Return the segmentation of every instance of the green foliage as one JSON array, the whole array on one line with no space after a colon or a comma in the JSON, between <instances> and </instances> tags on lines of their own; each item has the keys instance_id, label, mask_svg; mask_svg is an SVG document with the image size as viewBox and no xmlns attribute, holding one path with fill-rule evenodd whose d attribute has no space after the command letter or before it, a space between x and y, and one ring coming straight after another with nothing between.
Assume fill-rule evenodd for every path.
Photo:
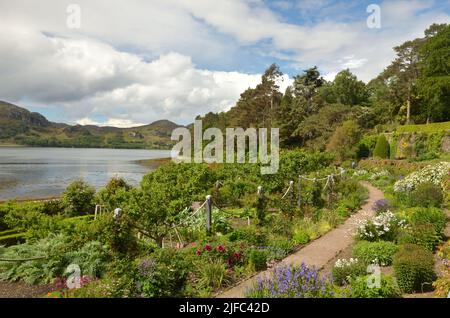
<instances>
[{"instance_id":1,"label":"green foliage","mask_svg":"<svg viewBox=\"0 0 450 318\"><path fill-rule=\"evenodd\" d=\"M33 243L29 242L20 245L12 246L3 250L0 257L6 259L21 259L41 257L46 258L22 262L0 262L0 279L13 281L22 280L29 284L50 283L55 277L63 277L67 268L70 264L76 264L80 267L82 275L88 275L92 277L100 277L104 271L107 259L107 251L105 246L98 242L92 241L80 247L75 246L69 237L60 234L51 236L37 241Z\"/></svg>"},{"instance_id":2,"label":"green foliage","mask_svg":"<svg viewBox=\"0 0 450 318\"><path fill-rule=\"evenodd\" d=\"M384 159L388 159L389 157L390 146L385 136L384 135L380 135L377 140L377 141L373 154L374 157Z\"/></svg>"},{"instance_id":3,"label":"green foliage","mask_svg":"<svg viewBox=\"0 0 450 318\"><path fill-rule=\"evenodd\" d=\"M266 250L264 249L253 248L248 251L248 260L250 265L257 271L263 270L267 268L267 264L268 254Z\"/></svg>"},{"instance_id":4,"label":"green foliage","mask_svg":"<svg viewBox=\"0 0 450 318\"><path fill-rule=\"evenodd\" d=\"M131 256L136 254L138 250L137 234L134 226L128 215L122 214L117 220L110 214L108 215L102 215L97 222L101 222L99 229L97 229L99 238L109 246L112 252L117 254L123 257L127 255Z\"/></svg>"},{"instance_id":5,"label":"green foliage","mask_svg":"<svg viewBox=\"0 0 450 318\"><path fill-rule=\"evenodd\" d=\"M446 214L442 209L429 207L430 208L411 208L406 211L406 216L408 219L409 223L414 224L421 224L425 223L432 224L436 232L440 234L444 230L446 223Z\"/></svg>"},{"instance_id":6,"label":"green foliage","mask_svg":"<svg viewBox=\"0 0 450 318\"><path fill-rule=\"evenodd\" d=\"M124 179L116 177L112 177L109 181L106 186L97 193L96 198L96 202L101 205L108 211L112 211L117 208L121 207L122 202L129 200L128 195L129 197L129 191L132 187L126 183Z\"/></svg>"},{"instance_id":7,"label":"green foliage","mask_svg":"<svg viewBox=\"0 0 450 318\"><path fill-rule=\"evenodd\" d=\"M448 121L450 118L450 111L448 106L450 103L450 43L450 25L444 25L441 29L428 39L421 49L422 60L421 61L421 72L417 84L418 90L422 98L427 122L430 120L435 121Z\"/></svg>"},{"instance_id":8,"label":"green foliage","mask_svg":"<svg viewBox=\"0 0 450 318\"><path fill-rule=\"evenodd\" d=\"M450 130L450 121L445 122L433 123L432 123L416 125L405 125L399 126L396 128L396 132L399 133L438 133L443 132L447 130Z\"/></svg>"},{"instance_id":9,"label":"green foliage","mask_svg":"<svg viewBox=\"0 0 450 318\"><path fill-rule=\"evenodd\" d=\"M429 223L418 223L410 225L400 234L398 239L400 243L409 243L416 244L430 251L432 251L436 245L440 242L441 238L440 234L436 232L434 225Z\"/></svg>"},{"instance_id":10,"label":"green foliage","mask_svg":"<svg viewBox=\"0 0 450 318\"><path fill-rule=\"evenodd\" d=\"M244 228L235 230L229 234L228 233L228 238L230 242L243 241L253 245L259 246L263 246L267 244L268 237L267 233L264 229L260 228L252 227L248 227Z\"/></svg>"},{"instance_id":11,"label":"green foliage","mask_svg":"<svg viewBox=\"0 0 450 318\"><path fill-rule=\"evenodd\" d=\"M332 86L332 94L334 99L339 103L350 106L363 104L368 101L369 95L364 82L358 80L356 76L347 69L342 71L337 74L333 82Z\"/></svg>"},{"instance_id":12,"label":"green foliage","mask_svg":"<svg viewBox=\"0 0 450 318\"><path fill-rule=\"evenodd\" d=\"M214 260L216 261L198 264L199 279L199 283L201 287L206 288L217 289L219 288L228 282L227 272L225 264L219 260Z\"/></svg>"},{"instance_id":13,"label":"green foliage","mask_svg":"<svg viewBox=\"0 0 450 318\"><path fill-rule=\"evenodd\" d=\"M339 259L335 264L332 270L332 274L334 283L340 286L350 283L354 279L359 276L366 274L366 264L358 259L352 259L347 260L343 259Z\"/></svg>"},{"instance_id":14,"label":"green foliage","mask_svg":"<svg viewBox=\"0 0 450 318\"><path fill-rule=\"evenodd\" d=\"M394 257L393 266L396 278L399 286L402 291L406 293L410 293L416 291L421 292L428 289L435 278L434 267L434 258L433 254L422 247L414 244L405 244L400 246L399 250Z\"/></svg>"},{"instance_id":15,"label":"green foliage","mask_svg":"<svg viewBox=\"0 0 450 318\"><path fill-rule=\"evenodd\" d=\"M415 190L411 191L411 202L413 206L430 207L440 207L443 202L443 193L441 187L430 182L425 182L418 185Z\"/></svg>"},{"instance_id":16,"label":"green foliage","mask_svg":"<svg viewBox=\"0 0 450 318\"><path fill-rule=\"evenodd\" d=\"M374 150L377 142L378 136L374 135L364 135L359 142L357 146L358 150L357 151L357 157L358 159L370 157Z\"/></svg>"},{"instance_id":17,"label":"green foliage","mask_svg":"<svg viewBox=\"0 0 450 318\"><path fill-rule=\"evenodd\" d=\"M263 192L260 194L259 194L256 200L255 208L256 212L256 217L258 221L258 225L262 226L263 225L265 224L266 211L267 207L267 200Z\"/></svg>"},{"instance_id":18,"label":"green foliage","mask_svg":"<svg viewBox=\"0 0 450 318\"><path fill-rule=\"evenodd\" d=\"M380 281L380 287L376 287L372 281L372 276L361 276L356 278L352 280L351 285L352 290L351 295L352 298L397 298L401 297L401 292L398 285L393 277L382 274ZM373 284L371 285L368 284L369 280Z\"/></svg>"},{"instance_id":19,"label":"green foliage","mask_svg":"<svg viewBox=\"0 0 450 318\"><path fill-rule=\"evenodd\" d=\"M192 202L199 199L204 200L206 191L214 184L213 172L206 165L196 164L175 164L171 163L160 167L160 168L145 175L141 183L141 188L130 190L130 200L124 205L123 209L130 217L135 225L139 227L142 233L153 240L160 246L164 237L175 224L178 220L179 214L186 208L191 206Z\"/></svg>"},{"instance_id":20,"label":"green foliage","mask_svg":"<svg viewBox=\"0 0 450 318\"><path fill-rule=\"evenodd\" d=\"M164 248L166 249L159 249L156 251L149 257L139 260L137 264L136 275L135 279L138 286L138 293L144 297L154 298L155 297L177 297L181 296L182 288L187 278L188 270L188 264L179 252L173 249Z\"/></svg>"},{"instance_id":21,"label":"green foliage","mask_svg":"<svg viewBox=\"0 0 450 318\"><path fill-rule=\"evenodd\" d=\"M359 241L354 245L353 249L353 253L354 257L366 264L370 264L375 263L383 266L387 266L392 264L393 258L398 249L398 247L395 243L387 241L372 242L364 241Z\"/></svg>"},{"instance_id":22,"label":"green foliage","mask_svg":"<svg viewBox=\"0 0 450 318\"><path fill-rule=\"evenodd\" d=\"M268 242L267 251L268 255L267 256L267 260L269 261L276 260L280 260L284 258L290 254L294 249L294 242L290 239L288 239L284 237L271 237Z\"/></svg>"},{"instance_id":23,"label":"green foliage","mask_svg":"<svg viewBox=\"0 0 450 318\"><path fill-rule=\"evenodd\" d=\"M73 216L89 214L93 214L95 189L83 181L81 180L75 180L65 190L62 195L62 202L64 206L64 211L67 216Z\"/></svg>"},{"instance_id":24,"label":"green foliage","mask_svg":"<svg viewBox=\"0 0 450 318\"><path fill-rule=\"evenodd\" d=\"M357 144L360 138L360 128L356 122L349 120L351 121L346 121L339 127L335 130L329 141L326 150L335 153L337 161L341 162L347 159L356 157L357 148Z\"/></svg>"}]
</instances>

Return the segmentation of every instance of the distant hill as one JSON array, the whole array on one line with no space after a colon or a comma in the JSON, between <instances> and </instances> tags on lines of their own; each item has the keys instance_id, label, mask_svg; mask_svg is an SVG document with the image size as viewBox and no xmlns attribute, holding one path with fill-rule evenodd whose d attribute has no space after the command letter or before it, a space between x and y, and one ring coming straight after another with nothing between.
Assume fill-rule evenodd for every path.
<instances>
[{"instance_id":1,"label":"distant hill","mask_svg":"<svg viewBox=\"0 0 450 318\"><path fill-rule=\"evenodd\" d=\"M181 126L168 120L159 120L144 126L129 128L103 127L92 125L71 125L60 123L55 123L48 120L42 115L35 112L31 112L26 109L10 103L0 101L0 144L57 147L84 147L117 148L158 149L170 149L174 143L170 140L172 130Z\"/></svg>"}]
</instances>

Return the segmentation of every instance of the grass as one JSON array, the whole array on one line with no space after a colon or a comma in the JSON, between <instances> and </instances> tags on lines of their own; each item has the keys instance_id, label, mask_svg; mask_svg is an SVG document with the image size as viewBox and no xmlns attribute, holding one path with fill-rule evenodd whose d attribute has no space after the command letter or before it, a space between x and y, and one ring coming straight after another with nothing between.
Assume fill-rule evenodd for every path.
<instances>
[{"instance_id":1,"label":"grass","mask_svg":"<svg viewBox=\"0 0 450 318\"><path fill-rule=\"evenodd\" d=\"M397 127L396 132L399 133L409 133L418 132L429 133L440 132L450 130L450 121L448 122L432 123L428 124L414 125L405 125Z\"/></svg>"}]
</instances>

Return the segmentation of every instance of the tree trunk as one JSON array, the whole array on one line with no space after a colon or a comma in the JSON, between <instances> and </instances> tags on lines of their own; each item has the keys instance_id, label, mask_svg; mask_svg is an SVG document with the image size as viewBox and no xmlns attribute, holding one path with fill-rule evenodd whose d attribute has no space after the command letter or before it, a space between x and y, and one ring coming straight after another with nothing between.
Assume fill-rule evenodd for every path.
<instances>
[{"instance_id":1,"label":"tree trunk","mask_svg":"<svg viewBox=\"0 0 450 318\"><path fill-rule=\"evenodd\" d=\"M406 124L409 124L410 122L411 105L411 84L409 84L408 89L407 106L407 113Z\"/></svg>"}]
</instances>

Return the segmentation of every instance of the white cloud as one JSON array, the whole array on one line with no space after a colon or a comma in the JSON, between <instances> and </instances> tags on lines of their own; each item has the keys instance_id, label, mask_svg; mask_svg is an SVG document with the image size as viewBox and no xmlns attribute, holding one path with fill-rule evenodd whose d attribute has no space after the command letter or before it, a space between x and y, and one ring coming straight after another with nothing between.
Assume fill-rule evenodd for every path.
<instances>
[{"instance_id":1,"label":"white cloud","mask_svg":"<svg viewBox=\"0 0 450 318\"><path fill-rule=\"evenodd\" d=\"M88 125L105 126L109 126L123 128L135 127L145 125L144 123L136 123L130 120L124 119L113 118L109 118L106 122L101 122L92 120L88 117L80 119L75 122L80 125Z\"/></svg>"},{"instance_id":2,"label":"white cloud","mask_svg":"<svg viewBox=\"0 0 450 318\"><path fill-rule=\"evenodd\" d=\"M370 80L389 64L394 56L393 46L422 35L424 29L432 23L450 22L449 15L435 8L433 1L385 1L381 3L382 29L368 29L366 25L367 12L354 11L356 1L332 3L328 0L299 2L292 7L282 0L271 5L286 10L296 10L305 15L320 14L314 23L299 21L295 24L276 13L262 0L179 1L175 0L130 0L121 2L77 0L81 8L81 30L71 30L66 27L66 9L71 0L49 0L37 1L17 0L10 2L0 1L0 98L12 101L31 101L33 105L63 107L66 121L95 122L92 118L107 118L102 124L114 122L118 125L131 125L166 118L182 123L189 123L196 114L229 109L247 87L254 87L260 80L260 74L248 74L236 66L252 64L255 52L265 60L276 59L299 71L316 64L329 80L342 69L349 68L364 81ZM292 80L287 76L279 88L282 92ZM341 18L348 15L354 17L348 21Z\"/></svg>"},{"instance_id":3,"label":"white cloud","mask_svg":"<svg viewBox=\"0 0 450 318\"><path fill-rule=\"evenodd\" d=\"M2 97L11 100L32 99L44 105L58 104L65 108L68 117L79 123L94 124L103 124L89 119L94 115L109 118L103 125L131 126L140 123L148 123L158 119L165 118L184 123L190 122L196 115L211 111L221 111L229 109L236 101L242 91L249 87L254 87L260 80L260 75L235 72L210 71L197 68L189 57L178 53L170 52L148 62L133 54L118 51L109 45L89 39L69 39L46 36L39 32L11 26L0 30L0 37L13 40L0 42L0 68L4 74L0 79ZM30 52L40 52L36 56Z\"/></svg>"}]
</instances>

